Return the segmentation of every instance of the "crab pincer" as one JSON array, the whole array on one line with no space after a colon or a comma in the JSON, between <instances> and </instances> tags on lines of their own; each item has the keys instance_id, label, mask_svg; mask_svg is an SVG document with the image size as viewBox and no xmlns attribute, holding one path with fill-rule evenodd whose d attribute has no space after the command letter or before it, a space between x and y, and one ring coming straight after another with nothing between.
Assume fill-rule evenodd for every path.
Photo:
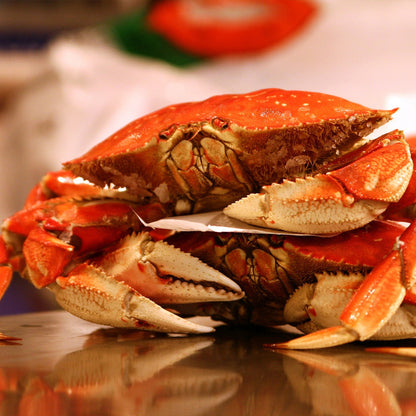
<instances>
[{"instance_id":1,"label":"crab pincer","mask_svg":"<svg viewBox=\"0 0 416 416\"><path fill-rule=\"evenodd\" d=\"M132 327L162 332L185 333L201 333L212 332L213 328L184 319L168 310L170 304L184 303L229 301L239 299L244 295L237 284L214 269L206 265L196 258L162 241L154 241L147 232L128 236L109 252L76 267L66 277L58 277L55 284L49 286L54 293L57 300L66 310L77 316L94 322L117 327Z\"/></svg>"},{"instance_id":2,"label":"crab pincer","mask_svg":"<svg viewBox=\"0 0 416 416\"><path fill-rule=\"evenodd\" d=\"M409 149L402 132L394 131L384 135L362 147L354 153L350 154L348 160L343 157L337 159L324 168L327 172L264 186L261 193L254 193L226 207L223 212L229 216L251 224L293 232L317 234L336 233L358 228L374 220L387 209L390 203L400 201L413 174L413 164L410 157ZM334 170L329 169L338 164L342 165Z\"/></svg>"},{"instance_id":3,"label":"crab pincer","mask_svg":"<svg viewBox=\"0 0 416 416\"><path fill-rule=\"evenodd\" d=\"M21 254L17 254L18 259L23 255L25 260L20 271L38 288L46 287L54 293L58 303L76 316L98 323L120 327L130 327L156 331L182 333L198 333L211 332L213 328L181 318L169 309L169 304L236 300L244 295L236 283L191 255L171 246L160 239L164 234L143 229L137 215L142 209L134 203L115 199L78 199L66 196L62 196L35 203L6 220L7 228L3 245L4 251L21 246ZM7 283L11 268L5 264L2 280ZM13 261L17 265L22 261Z\"/></svg>"}]
</instances>

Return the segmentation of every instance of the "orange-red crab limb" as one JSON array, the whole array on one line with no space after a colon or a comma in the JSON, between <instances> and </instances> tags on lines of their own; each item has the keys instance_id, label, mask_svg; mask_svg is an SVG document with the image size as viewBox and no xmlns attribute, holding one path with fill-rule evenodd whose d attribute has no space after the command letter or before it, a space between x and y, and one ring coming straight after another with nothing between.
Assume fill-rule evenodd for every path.
<instances>
[{"instance_id":1,"label":"orange-red crab limb","mask_svg":"<svg viewBox=\"0 0 416 416\"><path fill-rule=\"evenodd\" d=\"M8 260L8 256L6 247L2 238L0 238L0 299L1 299L9 286L12 279L13 273L12 267L7 264ZM10 337L0 333L0 340L14 340L15 338Z\"/></svg>"},{"instance_id":2,"label":"orange-red crab limb","mask_svg":"<svg viewBox=\"0 0 416 416\"><path fill-rule=\"evenodd\" d=\"M328 347L339 345L357 340L366 340L378 332L393 316L414 286L416 279L416 260L413 254L413 248L416 243L416 222L413 222L396 241L391 251L370 273L359 286L357 290L343 311L339 319L342 325L323 329L285 343L269 345L268 348L307 349ZM414 296L411 292L407 299L413 303ZM412 327L416 328L416 322L413 318ZM396 338L402 338L399 332Z\"/></svg>"},{"instance_id":3,"label":"orange-red crab limb","mask_svg":"<svg viewBox=\"0 0 416 416\"><path fill-rule=\"evenodd\" d=\"M413 172L413 164L409 154L409 148L400 131L392 131L356 151L349 154L348 159L353 160L349 164L345 156L335 160L326 166L327 172L291 181L264 186L263 193L252 194L226 207L223 211L228 215L251 224L293 232L318 234L342 232L361 227L374 219L384 212L390 203L399 201L406 189ZM339 163L343 167L336 168Z\"/></svg>"},{"instance_id":4,"label":"orange-red crab limb","mask_svg":"<svg viewBox=\"0 0 416 416\"><path fill-rule=\"evenodd\" d=\"M153 207L143 207L120 200L102 199L74 199L67 197L59 197L38 202L8 219L4 225L5 249L24 254L25 266L19 269L37 288L47 287L55 293L57 301L73 314L94 322L121 327L134 327L169 332L210 332L211 328L188 321L161 307L158 303L211 301L239 299L243 295L237 284L195 258L159 240L159 233L144 229L136 214L146 215L147 208L154 213ZM0 279L6 286L11 277L11 268L5 264L0 270ZM20 265L19 261L14 261L14 265Z\"/></svg>"}]
</instances>

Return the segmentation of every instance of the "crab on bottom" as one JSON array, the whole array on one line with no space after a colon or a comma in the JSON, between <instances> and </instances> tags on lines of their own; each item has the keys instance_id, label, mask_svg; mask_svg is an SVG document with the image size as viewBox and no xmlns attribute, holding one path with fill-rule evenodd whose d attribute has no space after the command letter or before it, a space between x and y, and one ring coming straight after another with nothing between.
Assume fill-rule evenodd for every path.
<instances>
[{"instance_id":1,"label":"crab on bottom","mask_svg":"<svg viewBox=\"0 0 416 416\"><path fill-rule=\"evenodd\" d=\"M266 325L293 323L307 332L330 327L278 347L309 348L330 346L378 335L387 338L415 336L414 259L410 254L416 235L413 224L406 229L394 223L375 220L383 214L387 218L401 219L415 199L412 155L402 133L394 131L369 142L364 137L390 119L394 111L374 110L327 94L269 89L246 94L217 96L201 102L170 106L132 122L81 157L65 164L66 171L48 174L30 193L24 209L4 221L0 258L0 295L6 289L15 269L38 287L49 287L63 307L81 318L108 325L171 332L195 333L213 330L185 319L181 315L206 314L223 320ZM253 224L306 234L339 234L333 238L230 233L184 233L147 229L138 218L150 221L166 216L224 209L225 213ZM347 303L338 326L338 311ZM398 332L395 321L403 324ZM398 311L401 316L390 319Z\"/></svg>"}]
</instances>

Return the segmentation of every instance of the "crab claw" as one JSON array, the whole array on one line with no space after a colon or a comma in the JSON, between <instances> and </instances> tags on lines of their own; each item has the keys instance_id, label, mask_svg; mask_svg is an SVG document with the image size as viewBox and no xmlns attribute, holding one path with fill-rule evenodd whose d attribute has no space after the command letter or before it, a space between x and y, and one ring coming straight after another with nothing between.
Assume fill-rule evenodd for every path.
<instances>
[{"instance_id":1,"label":"crab claw","mask_svg":"<svg viewBox=\"0 0 416 416\"><path fill-rule=\"evenodd\" d=\"M416 282L416 263L412 250L416 242L416 222L413 222L397 240L391 252L367 275L343 310L339 318L341 325L324 329L284 343L268 345L267 348L301 349L322 348L340 345L357 340L363 341L373 336L385 327L398 311L408 291L410 291ZM415 323L413 319L409 323L410 329L414 332L410 335L415 336ZM403 338L403 334L395 334L399 338ZM394 333L389 339L395 339Z\"/></svg>"},{"instance_id":2,"label":"crab claw","mask_svg":"<svg viewBox=\"0 0 416 416\"><path fill-rule=\"evenodd\" d=\"M395 131L379 138L375 144L371 143L362 150L363 156L340 168L327 173L292 181L285 180L283 183L264 186L262 194L252 194L230 205L223 210L225 214L251 224L293 232L320 234L342 232L361 227L373 220L386 210L390 202L397 202L405 191L413 172L413 165L408 146L401 132ZM342 163L342 157L338 160Z\"/></svg>"},{"instance_id":3,"label":"crab claw","mask_svg":"<svg viewBox=\"0 0 416 416\"><path fill-rule=\"evenodd\" d=\"M294 182L285 180L282 184L273 184L263 188L263 194L252 194L223 209L225 214L250 224L292 232L314 234L321 234L342 232L358 228L372 221L386 210L388 202L382 201L356 200L350 195L337 183L327 176L321 174L312 178L298 179Z\"/></svg>"},{"instance_id":4,"label":"crab claw","mask_svg":"<svg viewBox=\"0 0 416 416\"><path fill-rule=\"evenodd\" d=\"M205 333L214 331L211 327L196 324L180 317L166 310L128 286L109 277L105 273L90 264L82 264L73 270L68 277L60 277L49 287L55 295L57 302L66 310L79 318L96 323L116 327L134 328L154 331L178 333Z\"/></svg>"},{"instance_id":5,"label":"crab claw","mask_svg":"<svg viewBox=\"0 0 416 416\"><path fill-rule=\"evenodd\" d=\"M227 301L239 299L243 296L243 292L236 283L215 269L208 266L197 258L174 247L163 241L154 241L149 233L144 232L128 236L115 248L100 258L93 261L94 265L116 279L125 283L143 295L160 304L174 304L202 302Z\"/></svg>"},{"instance_id":6,"label":"crab claw","mask_svg":"<svg viewBox=\"0 0 416 416\"><path fill-rule=\"evenodd\" d=\"M50 287L62 307L80 318L102 324L118 327L133 327L155 331L181 333L203 333L213 331L211 327L196 324L180 317L160 306L159 304L186 303L213 301L228 301L242 298L243 294L239 286L216 270L206 265L196 258L173 247L162 241L153 241L148 232L127 237L113 250L90 262L81 264L71 271L67 277L60 277Z\"/></svg>"}]
</instances>

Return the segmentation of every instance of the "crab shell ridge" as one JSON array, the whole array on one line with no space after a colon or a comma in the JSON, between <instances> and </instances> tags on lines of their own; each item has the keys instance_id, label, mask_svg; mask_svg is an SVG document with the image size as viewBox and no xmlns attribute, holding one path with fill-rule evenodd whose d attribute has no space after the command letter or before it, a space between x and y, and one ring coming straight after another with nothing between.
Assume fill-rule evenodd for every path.
<instances>
[{"instance_id":1,"label":"crab shell ridge","mask_svg":"<svg viewBox=\"0 0 416 416\"><path fill-rule=\"evenodd\" d=\"M212 203L205 204L201 210L219 209L250 192L257 191L260 187L286 178L305 174L330 155L343 152L376 128L388 121L395 110L376 110L330 95L320 93L274 89L266 89L244 94L234 94L214 96L204 101L172 105L135 120L78 158L64 164L65 168L101 186L111 184L128 189L130 193L153 200L160 200L160 195L155 195L160 187L165 187L164 202L174 203L181 198L192 199L179 184L168 165L167 160L175 147L184 140L192 142L194 157L204 158L204 150L201 145L201 140L208 137L221 142L231 167L239 178L240 184L222 179L218 180L212 172L209 160L198 164L197 168L212 184L226 190ZM188 211L198 211L191 207Z\"/></svg>"}]
</instances>

